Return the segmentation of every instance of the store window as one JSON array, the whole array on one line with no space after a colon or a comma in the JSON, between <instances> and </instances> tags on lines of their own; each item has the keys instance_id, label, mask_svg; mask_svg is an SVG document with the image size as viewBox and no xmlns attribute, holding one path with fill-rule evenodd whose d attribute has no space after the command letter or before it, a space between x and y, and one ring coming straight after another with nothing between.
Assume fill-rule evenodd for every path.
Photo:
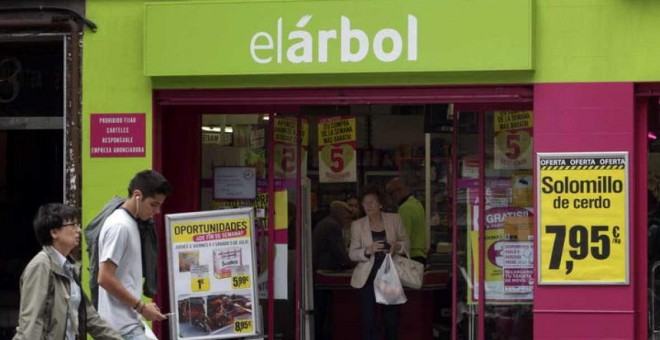
<instances>
[{"instance_id":1,"label":"store window","mask_svg":"<svg viewBox=\"0 0 660 340\"><path fill-rule=\"evenodd\" d=\"M657 98L653 98L649 100L647 122L648 127L647 138L647 167L648 165L647 206L648 246L648 282L649 292L648 311L649 317L648 334L650 338L656 338L660 332L660 141L657 136L660 136L660 112Z\"/></svg>"},{"instance_id":2,"label":"store window","mask_svg":"<svg viewBox=\"0 0 660 340\"><path fill-rule=\"evenodd\" d=\"M458 165L456 188L455 228L458 232L455 239L457 250L455 254L459 278L455 296L459 299L456 308L459 338L473 339L478 337L482 328L484 339L532 339L533 269L533 252L532 137L533 116L531 111L484 111L478 112L461 112L457 113L456 158Z\"/></svg>"},{"instance_id":3,"label":"store window","mask_svg":"<svg viewBox=\"0 0 660 340\"><path fill-rule=\"evenodd\" d=\"M298 115L256 113L252 114L206 114L202 116L201 205L202 210L254 207L255 221L259 296L264 311L268 311L269 279L274 280L274 324L276 337L284 339L294 339L296 330L295 307L297 291L302 289L297 279L296 249L297 239L298 195L302 189L297 183L298 173L303 163L296 160L306 157L303 139L306 130L299 129ZM254 176L257 196L243 197L239 184L225 181L236 171L247 171ZM269 257L274 254L274 278L269 278ZM268 225L274 225L274 232L270 233ZM270 249L269 237L274 238Z\"/></svg>"}]
</instances>

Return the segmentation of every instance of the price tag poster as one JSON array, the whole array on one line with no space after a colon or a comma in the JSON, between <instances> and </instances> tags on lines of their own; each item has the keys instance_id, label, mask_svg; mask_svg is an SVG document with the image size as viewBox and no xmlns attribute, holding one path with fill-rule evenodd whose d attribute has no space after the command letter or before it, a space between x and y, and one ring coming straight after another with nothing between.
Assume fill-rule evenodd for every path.
<instances>
[{"instance_id":1,"label":"price tag poster","mask_svg":"<svg viewBox=\"0 0 660 340\"><path fill-rule=\"evenodd\" d=\"M539 284L627 284L629 269L628 229L628 160L627 153L574 153L572 154L539 154L537 164L539 168L537 185L539 210L537 227L539 236L538 261Z\"/></svg>"}]
</instances>

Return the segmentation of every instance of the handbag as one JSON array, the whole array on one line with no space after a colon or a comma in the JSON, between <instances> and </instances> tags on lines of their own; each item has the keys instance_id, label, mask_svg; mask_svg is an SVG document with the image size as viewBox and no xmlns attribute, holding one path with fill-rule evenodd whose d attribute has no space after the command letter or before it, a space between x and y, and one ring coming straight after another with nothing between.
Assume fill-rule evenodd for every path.
<instances>
[{"instance_id":1,"label":"handbag","mask_svg":"<svg viewBox=\"0 0 660 340\"><path fill-rule=\"evenodd\" d=\"M373 283L376 302L385 305L396 305L405 303L407 300L400 279L391 256L388 252L382 264L378 270Z\"/></svg>"},{"instance_id":2,"label":"handbag","mask_svg":"<svg viewBox=\"0 0 660 340\"><path fill-rule=\"evenodd\" d=\"M403 247L405 257L400 255L393 258L394 264L399 275L401 282L403 286L415 289L420 289L423 283L424 265L421 263L411 259L405 247Z\"/></svg>"}]
</instances>

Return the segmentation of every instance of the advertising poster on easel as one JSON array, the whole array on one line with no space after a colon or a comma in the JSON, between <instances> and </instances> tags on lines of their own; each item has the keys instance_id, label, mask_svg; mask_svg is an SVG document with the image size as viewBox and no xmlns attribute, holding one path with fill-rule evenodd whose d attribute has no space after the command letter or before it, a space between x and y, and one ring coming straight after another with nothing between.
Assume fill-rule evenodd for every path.
<instances>
[{"instance_id":1,"label":"advertising poster on easel","mask_svg":"<svg viewBox=\"0 0 660 340\"><path fill-rule=\"evenodd\" d=\"M258 335L262 332L256 286L256 270L253 208L231 209L166 215L166 222L170 299L175 317L170 326L173 339L227 339Z\"/></svg>"}]
</instances>

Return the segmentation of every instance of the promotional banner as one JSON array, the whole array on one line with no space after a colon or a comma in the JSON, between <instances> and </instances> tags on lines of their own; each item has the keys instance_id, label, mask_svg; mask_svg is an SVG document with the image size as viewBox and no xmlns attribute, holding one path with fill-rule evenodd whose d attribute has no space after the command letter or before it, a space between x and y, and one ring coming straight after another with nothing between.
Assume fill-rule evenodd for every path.
<instances>
[{"instance_id":1,"label":"promotional banner","mask_svg":"<svg viewBox=\"0 0 660 340\"><path fill-rule=\"evenodd\" d=\"M274 150L275 156L274 165L276 178L296 178L297 150L297 117L274 117L274 139L275 143ZM307 121L303 120L301 124L302 129L300 133L301 143L300 142L301 164L302 177L306 176L307 162L307 150L309 142L309 127Z\"/></svg>"},{"instance_id":2,"label":"promotional banner","mask_svg":"<svg viewBox=\"0 0 660 340\"><path fill-rule=\"evenodd\" d=\"M495 179L486 181L485 196L486 203L484 212L485 226L484 254L485 260L485 276L484 280L487 303L508 302L524 302L533 300L533 245L531 237L533 209L511 206L512 198L511 181L506 179ZM479 230L483 224L480 220L480 206L478 197L478 180L468 181L468 200L470 209L468 209L469 237L469 270L473 285L472 294L469 301L475 304L479 299L479 257L481 252L479 245Z\"/></svg>"},{"instance_id":3,"label":"promotional banner","mask_svg":"<svg viewBox=\"0 0 660 340\"><path fill-rule=\"evenodd\" d=\"M172 335L178 339L226 339L258 335L261 331L259 306L256 285L255 233L253 212L252 208L230 209L165 215L166 223L170 300L175 314L174 321L170 324Z\"/></svg>"},{"instance_id":4,"label":"promotional banner","mask_svg":"<svg viewBox=\"0 0 660 340\"><path fill-rule=\"evenodd\" d=\"M494 165L495 169L532 169L532 149L533 141L532 137L533 119L533 111L500 111L495 113L494 122L495 139L494 148Z\"/></svg>"},{"instance_id":5,"label":"promotional banner","mask_svg":"<svg viewBox=\"0 0 660 340\"><path fill-rule=\"evenodd\" d=\"M356 122L355 117L327 117L319 119L318 128L319 160L319 179L321 183L340 182L355 182L357 178L356 137Z\"/></svg>"},{"instance_id":6,"label":"promotional banner","mask_svg":"<svg viewBox=\"0 0 660 340\"><path fill-rule=\"evenodd\" d=\"M629 279L628 216L628 152L597 152L595 153L539 153L537 157L537 190L539 211L537 224L538 244L538 284L627 284Z\"/></svg>"}]
</instances>

